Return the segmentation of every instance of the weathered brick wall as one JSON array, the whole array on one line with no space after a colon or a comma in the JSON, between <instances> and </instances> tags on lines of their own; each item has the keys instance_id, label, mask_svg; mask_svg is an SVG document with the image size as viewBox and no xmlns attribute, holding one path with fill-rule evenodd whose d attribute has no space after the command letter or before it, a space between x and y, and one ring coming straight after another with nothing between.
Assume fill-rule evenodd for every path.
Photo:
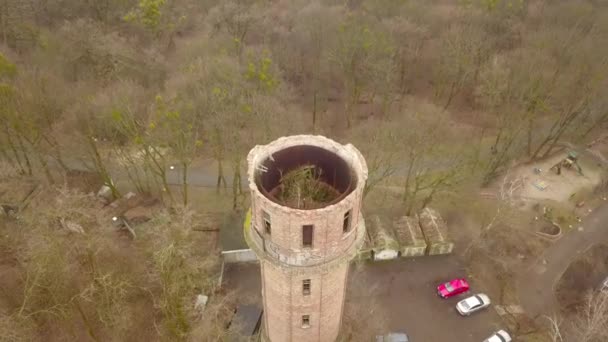
<instances>
[{"instance_id":1,"label":"weathered brick wall","mask_svg":"<svg viewBox=\"0 0 608 342\"><path fill-rule=\"evenodd\" d=\"M339 332L343 306L343 300L348 270L348 262L342 263L329 271L316 271L315 269L299 270L288 267L284 268L267 262L262 262L262 277L264 281L264 302L266 334L271 341L293 341L328 342L335 341ZM311 290L309 295L303 296L302 291L302 282L308 278L311 282ZM310 327L302 327L302 315L310 315Z\"/></svg>"},{"instance_id":2,"label":"weathered brick wall","mask_svg":"<svg viewBox=\"0 0 608 342\"><path fill-rule=\"evenodd\" d=\"M319 210L298 210L276 205L260 193L252 193L253 206L252 211L252 220L254 227L274 249L286 257L285 262L294 265L313 265L337 258L352 245L357 235L357 231L362 194L362 190L357 189L339 203ZM313 225L313 248L303 248L302 243L302 225ZM346 234L342 231L344 214L351 209L351 228ZM264 222L263 211L271 217L272 230L270 235L264 234Z\"/></svg>"},{"instance_id":3,"label":"weathered brick wall","mask_svg":"<svg viewBox=\"0 0 608 342\"><path fill-rule=\"evenodd\" d=\"M359 151L351 145L342 145L321 136L293 136L279 139L267 145L254 147L248 156L250 189L252 201L252 224L245 232L247 240L257 254L261 264L265 335L273 342L297 342L335 341L340 328L346 282L350 258L356 255L356 251L363 242L365 226L360 213L363 190L367 176L367 166ZM259 165L273 153L285 148L300 145L314 145L333 152L348 163L355 175L357 187L338 203L318 209L310 210L293 209L273 202L262 194L255 183L255 172ZM302 225L314 225L313 246L308 248L302 246ZM351 219L350 230L344 234L343 229L344 214L350 210ZM264 212L270 216L272 228L270 236L264 232ZM311 280L311 295L303 295L303 282L306 278ZM310 315L310 327L302 327L302 315Z\"/></svg>"},{"instance_id":4,"label":"weathered brick wall","mask_svg":"<svg viewBox=\"0 0 608 342\"><path fill-rule=\"evenodd\" d=\"M344 262L341 267L329 273L324 277L321 297L320 322L322 322L320 328L320 337L319 341L335 341L339 333L344 301L345 289L348 272L349 264Z\"/></svg>"},{"instance_id":5,"label":"weathered brick wall","mask_svg":"<svg viewBox=\"0 0 608 342\"><path fill-rule=\"evenodd\" d=\"M272 248L285 257L284 262L296 265L313 265L336 258L351 246L356 236L361 207L364 185L367 178L367 166L359 151L353 145L342 145L324 137L320 136L301 135L281 138L267 145L257 146L248 155L249 171L249 183L252 200L252 222L254 227ZM348 163L354 172L357 183L356 188L347 196L336 204L314 210L298 210L277 204L263 195L257 187L254 176L257 166L270 155L275 152L289 147L303 144L317 146L333 152ZM302 248L302 225L314 225L313 248ZM351 229L345 235L342 231L344 214L351 209ZM270 235L264 234L264 211L271 217L272 231Z\"/></svg>"}]
</instances>

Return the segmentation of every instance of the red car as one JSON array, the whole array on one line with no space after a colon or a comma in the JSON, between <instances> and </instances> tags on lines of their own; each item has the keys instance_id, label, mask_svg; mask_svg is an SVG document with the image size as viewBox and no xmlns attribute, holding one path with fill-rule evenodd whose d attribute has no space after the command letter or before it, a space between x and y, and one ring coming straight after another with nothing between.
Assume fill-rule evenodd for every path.
<instances>
[{"instance_id":1,"label":"red car","mask_svg":"<svg viewBox=\"0 0 608 342\"><path fill-rule=\"evenodd\" d=\"M462 279L454 279L448 282L441 284L437 287L437 292L440 297L444 298L448 298L468 291L470 286L466 280L461 278Z\"/></svg>"}]
</instances>

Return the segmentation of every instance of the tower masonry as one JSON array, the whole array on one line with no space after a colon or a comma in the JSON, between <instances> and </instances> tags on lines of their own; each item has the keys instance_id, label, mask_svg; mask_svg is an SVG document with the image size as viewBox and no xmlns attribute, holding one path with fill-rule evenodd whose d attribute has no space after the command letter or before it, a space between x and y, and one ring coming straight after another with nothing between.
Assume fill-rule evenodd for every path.
<instances>
[{"instance_id":1,"label":"tower masonry","mask_svg":"<svg viewBox=\"0 0 608 342\"><path fill-rule=\"evenodd\" d=\"M278 139L266 145L253 147L248 156L248 173L251 198L251 223L245 226L245 239L260 261L264 315L262 331L264 340L273 342L296 341L300 342L335 341L339 332L342 318L346 285L350 260L356 255L364 240L365 225L361 212L362 195L368 172L366 163L360 152L352 144L343 145L322 136L298 135Z\"/></svg>"}]
</instances>

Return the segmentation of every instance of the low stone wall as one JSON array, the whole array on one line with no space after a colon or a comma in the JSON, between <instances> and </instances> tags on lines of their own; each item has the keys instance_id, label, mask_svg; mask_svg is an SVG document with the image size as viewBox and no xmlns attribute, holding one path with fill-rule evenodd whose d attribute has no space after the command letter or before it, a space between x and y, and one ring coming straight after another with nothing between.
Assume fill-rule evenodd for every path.
<instances>
[{"instance_id":1,"label":"low stone wall","mask_svg":"<svg viewBox=\"0 0 608 342\"><path fill-rule=\"evenodd\" d=\"M230 263L249 262L258 260L254 252L250 249L241 249L243 250L224 251L220 252L225 263Z\"/></svg>"}]
</instances>

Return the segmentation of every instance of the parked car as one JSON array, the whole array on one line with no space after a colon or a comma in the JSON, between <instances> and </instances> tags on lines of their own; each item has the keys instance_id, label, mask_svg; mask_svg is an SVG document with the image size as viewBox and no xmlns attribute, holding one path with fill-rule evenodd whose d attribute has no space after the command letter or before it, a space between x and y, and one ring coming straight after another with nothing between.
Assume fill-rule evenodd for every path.
<instances>
[{"instance_id":1,"label":"parked car","mask_svg":"<svg viewBox=\"0 0 608 342\"><path fill-rule=\"evenodd\" d=\"M443 298L447 298L469 291L469 285L467 281L463 278L458 278L441 284L437 286L437 292L439 296Z\"/></svg>"},{"instance_id":2,"label":"parked car","mask_svg":"<svg viewBox=\"0 0 608 342\"><path fill-rule=\"evenodd\" d=\"M410 341L406 333L391 333L381 336L380 335L376 336L376 342L408 342Z\"/></svg>"},{"instance_id":3,"label":"parked car","mask_svg":"<svg viewBox=\"0 0 608 342\"><path fill-rule=\"evenodd\" d=\"M505 331L503 330L499 330L483 341L486 342L511 342L512 340L511 336Z\"/></svg>"},{"instance_id":4,"label":"parked car","mask_svg":"<svg viewBox=\"0 0 608 342\"><path fill-rule=\"evenodd\" d=\"M481 293L469 297L464 299L457 303L456 308L461 315L466 316L483 309L489 306L491 302L489 298L486 294Z\"/></svg>"}]
</instances>

